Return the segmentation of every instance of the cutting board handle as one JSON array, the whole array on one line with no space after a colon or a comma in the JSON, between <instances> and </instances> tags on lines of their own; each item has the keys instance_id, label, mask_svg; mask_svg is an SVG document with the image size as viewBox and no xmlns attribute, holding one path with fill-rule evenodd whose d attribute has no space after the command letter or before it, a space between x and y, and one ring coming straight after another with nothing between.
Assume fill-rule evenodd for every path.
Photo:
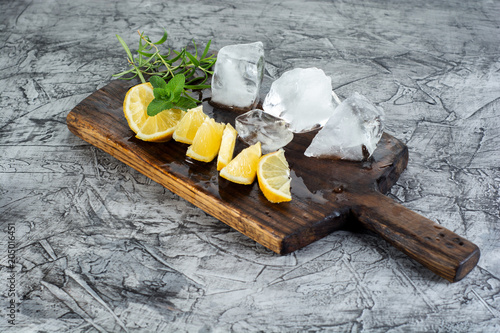
<instances>
[{"instance_id":1,"label":"cutting board handle","mask_svg":"<svg viewBox=\"0 0 500 333\"><path fill-rule=\"evenodd\" d=\"M480 250L475 244L459 236L453 232L399 204L390 198L377 191L373 191L366 195L362 196L361 204L353 210L354 214L364 227L378 234L394 246L435 273L451 282L459 281L467 275L476 265L480 256Z\"/></svg>"}]
</instances>

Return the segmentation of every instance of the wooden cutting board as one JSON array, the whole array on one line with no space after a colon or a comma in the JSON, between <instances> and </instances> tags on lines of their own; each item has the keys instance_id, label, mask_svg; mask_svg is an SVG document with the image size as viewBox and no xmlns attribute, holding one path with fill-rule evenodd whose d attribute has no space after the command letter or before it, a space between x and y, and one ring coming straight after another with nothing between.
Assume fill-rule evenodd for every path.
<instances>
[{"instance_id":1,"label":"wooden cutting board","mask_svg":"<svg viewBox=\"0 0 500 333\"><path fill-rule=\"evenodd\" d=\"M277 253L286 254L301 248L337 230L358 224L378 234L399 249L437 274L450 281L458 281L468 274L476 265L481 253L476 245L401 205L384 195L396 181L406 167L408 160L408 149L403 143L385 132L370 161L362 162L309 158L303 154L316 132L296 135L291 143L285 147L285 155L291 167L292 182L291 186L292 202L277 204L269 203L261 192L256 181L253 185L241 185L232 183L218 176L216 162L208 163L197 162L185 156L187 145L173 141L162 143L150 143L137 140L128 126L123 114L122 103L127 90L139 82L116 80L91 95L75 107L67 116L67 125L74 134L118 159L230 226ZM205 112L219 122L234 123L234 119L240 112L211 107L206 97L203 103ZM235 154L245 146L239 141Z\"/></svg>"}]
</instances>

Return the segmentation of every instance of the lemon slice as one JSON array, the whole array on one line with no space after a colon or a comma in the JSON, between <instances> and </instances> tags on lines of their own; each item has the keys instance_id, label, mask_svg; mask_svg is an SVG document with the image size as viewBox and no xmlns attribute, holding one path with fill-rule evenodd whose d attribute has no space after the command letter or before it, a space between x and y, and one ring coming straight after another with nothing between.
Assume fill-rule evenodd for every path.
<instances>
[{"instance_id":1,"label":"lemon slice","mask_svg":"<svg viewBox=\"0 0 500 333\"><path fill-rule=\"evenodd\" d=\"M204 162L210 162L216 157L219 151L225 125L217 122L212 118L207 118L198 129L194 138L192 145L188 147L186 155L196 160Z\"/></svg>"},{"instance_id":2,"label":"lemon slice","mask_svg":"<svg viewBox=\"0 0 500 333\"><path fill-rule=\"evenodd\" d=\"M257 143L243 150L223 168L220 172L220 176L230 181L240 184L252 184L255 179L257 171L258 163L261 156L261 143L257 141Z\"/></svg>"},{"instance_id":3,"label":"lemon slice","mask_svg":"<svg viewBox=\"0 0 500 333\"><path fill-rule=\"evenodd\" d=\"M198 106L198 107L188 110L186 115L182 119L179 123L175 130L173 134L173 139L176 141L188 144L192 144L197 131L201 125L207 117L207 116L203 111L202 105Z\"/></svg>"},{"instance_id":4,"label":"lemon slice","mask_svg":"<svg viewBox=\"0 0 500 333\"><path fill-rule=\"evenodd\" d=\"M226 124L223 134L220 148L217 161L217 170L220 171L224 167L232 160L236 141L237 137L237 132L230 124Z\"/></svg>"},{"instance_id":5,"label":"lemon slice","mask_svg":"<svg viewBox=\"0 0 500 333\"><path fill-rule=\"evenodd\" d=\"M134 86L127 91L123 104L124 114L129 126L136 135L137 138L145 141L160 142L164 142L171 139L176 126L186 112L176 109L165 110L152 117L147 115L147 107L154 98L153 88L149 82Z\"/></svg>"},{"instance_id":6,"label":"lemon slice","mask_svg":"<svg viewBox=\"0 0 500 333\"><path fill-rule=\"evenodd\" d=\"M278 151L262 156L258 164L257 174L259 186L266 198L271 202L275 203L291 201L290 184L291 181L290 176L290 171L288 163L286 160L283 149L279 149Z\"/></svg>"}]
</instances>

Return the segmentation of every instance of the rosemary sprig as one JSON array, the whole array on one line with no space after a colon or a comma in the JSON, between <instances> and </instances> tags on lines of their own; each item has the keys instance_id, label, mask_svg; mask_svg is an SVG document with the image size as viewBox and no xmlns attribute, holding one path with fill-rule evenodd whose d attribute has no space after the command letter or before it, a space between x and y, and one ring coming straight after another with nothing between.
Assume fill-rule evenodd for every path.
<instances>
[{"instance_id":1,"label":"rosemary sprig","mask_svg":"<svg viewBox=\"0 0 500 333\"><path fill-rule=\"evenodd\" d=\"M168 33L164 28L164 33L161 39L153 43L148 36L138 31L139 35L139 45L135 55L131 51L125 41L118 34L116 37L126 52L130 69L113 75L118 78L128 80L138 77L144 84L146 81L145 76L150 76L149 80L154 87L155 98L148 107L148 115L153 116L162 111L174 107L185 110L196 106L200 101L190 96L187 90L196 90L207 89L211 86L206 83L209 77L214 72L210 70L216 62L216 55L208 55L211 42L210 39L200 56L198 52L198 47L193 39L194 54L190 53L185 46L179 51L168 48L164 53L158 48L168 40Z\"/></svg>"},{"instance_id":2,"label":"rosemary sprig","mask_svg":"<svg viewBox=\"0 0 500 333\"><path fill-rule=\"evenodd\" d=\"M138 77L144 83L146 82L145 75L150 76L159 76L167 82L178 74L183 74L186 79L184 87L186 89L197 90L210 88L210 84L204 84L208 81L209 75L213 74L212 68L216 61L216 56L213 54L208 56L211 40L209 40L202 53L198 54L198 46L193 39L194 53L189 52L185 46L179 51L167 47L166 51L161 51L159 47L164 45L168 38L168 33L164 28L164 33L160 40L156 42L152 42L148 35L138 31L139 37L139 45L135 55L131 51L125 41L119 35L115 35L127 54L127 59L130 67L128 70L112 75L116 77L129 80Z\"/></svg>"}]
</instances>

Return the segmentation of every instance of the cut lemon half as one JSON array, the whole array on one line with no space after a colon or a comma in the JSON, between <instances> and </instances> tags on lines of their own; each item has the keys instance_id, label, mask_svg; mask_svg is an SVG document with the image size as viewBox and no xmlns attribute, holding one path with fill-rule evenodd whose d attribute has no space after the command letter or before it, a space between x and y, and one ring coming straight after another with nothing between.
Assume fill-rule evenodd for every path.
<instances>
[{"instance_id":1,"label":"cut lemon half","mask_svg":"<svg viewBox=\"0 0 500 333\"><path fill-rule=\"evenodd\" d=\"M266 198L271 202L275 203L291 201L290 184L291 181L290 176L290 171L288 163L286 160L283 149L279 149L278 151L262 156L258 164L257 174L259 186Z\"/></svg>"},{"instance_id":2,"label":"cut lemon half","mask_svg":"<svg viewBox=\"0 0 500 333\"><path fill-rule=\"evenodd\" d=\"M217 170L220 171L224 167L232 160L236 141L237 137L237 132L230 124L226 124L223 134L220 148L217 161Z\"/></svg>"},{"instance_id":3,"label":"cut lemon half","mask_svg":"<svg viewBox=\"0 0 500 333\"><path fill-rule=\"evenodd\" d=\"M220 176L232 182L240 184L252 184L255 179L257 171L259 160L261 156L261 143L257 141L257 143L243 150L223 168L220 172Z\"/></svg>"},{"instance_id":4,"label":"cut lemon half","mask_svg":"<svg viewBox=\"0 0 500 333\"><path fill-rule=\"evenodd\" d=\"M179 123L175 130L173 134L173 139L176 141L188 144L192 144L197 131L201 125L207 117L207 116L203 111L202 105L198 106L198 107L188 110L186 114Z\"/></svg>"},{"instance_id":5,"label":"cut lemon half","mask_svg":"<svg viewBox=\"0 0 500 333\"><path fill-rule=\"evenodd\" d=\"M219 151L225 125L221 123L217 123L213 118L207 118L202 124L197 131L192 144L187 150L186 155L196 160L204 162L210 162L216 157Z\"/></svg>"},{"instance_id":6,"label":"cut lemon half","mask_svg":"<svg viewBox=\"0 0 500 333\"><path fill-rule=\"evenodd\" d=\"M186 112L176 109L165 110L152 117L147 115L147 108L149 104L154 98L153 89L152 85L148 82L131 87L126 94L123 105L124 114L129 126L136 135L137 138L145 141L160 142L164 142L171 139L176 126Z\"/></svg>"}]
</instances>

